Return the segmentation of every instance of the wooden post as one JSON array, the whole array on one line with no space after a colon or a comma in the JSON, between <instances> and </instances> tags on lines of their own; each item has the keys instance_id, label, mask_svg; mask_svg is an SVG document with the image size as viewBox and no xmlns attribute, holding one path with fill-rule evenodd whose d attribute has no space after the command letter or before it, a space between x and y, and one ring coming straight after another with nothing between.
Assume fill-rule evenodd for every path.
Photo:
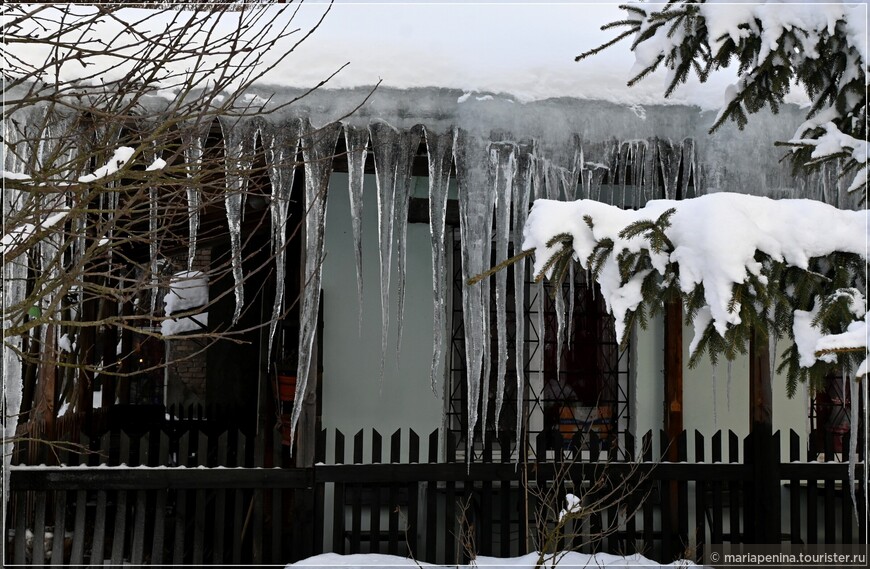
<instances>
[{"instance_id":1,"label":"wooden post","mask_svg":"<svg viewBox=\"0 0 870 569\"><path fill-rule=\"evenodd\" d=\"M682 308L680 300L673 300L666 303L665 319L664 389L665 404L664 417L664 429L671 441L675 441L683 430L683 352L682 323ZM673 443L669 448L667 458L672 461L677 460L677 447Z\"/></svg>"},{"instance_id":2,"label":"wooden post","mask_svg":"<svg viewBox=\"0 0 870 569\"><path fill-rule=\"evenodd\" d=\"M98 299L91 297L93 293L85 289L85 299L82 303L82 315L80 319L83 324L80 328L78 339L78 347L80 355L78 372L77 399L77 410L81 413L85 413L89 418L93 408L93 385L94 367L96 363L96 329L97 307Z\"/></svg>"},{"instance_id":3,"label":"wooden post","mask_svg":"<svg viewBox=\"0 0 870 569\"><path fill-rule=\"evenodd\" d=\"M746 526L746 530L752 540L758 543L775 544L780 543L780 520L779 437L774 437L772 422L772 408L771 357L766 337L756 330L751 334L749 350L750 366L750 427L751 439L750 459L754 468L754 522L753 527Z\"/></svg>"},{"instance_id":4,"label":"wooden post","mask_svg":"<svg viewBox=\"0 0 870 569\"><path fill-rule=\"evenodd\" d=\"M750 368L750 431L754 433L757 429L762 428L768 431L772 431L772 389L770 371L770 354L766 337L762 337L757 331L753 331L749 346Z\"/></svg>"},{"instance_id":5,"label":"wooden post","mask_svg":"<svg viewBox=\"0 0 870 569\"><path fill-rule=\"evenodd\" d=\"M678 442L683 429L683 367L682 306L680 299L667 301L665 308L664 400L664 431L669 441L666 457L668 461L676 462L680 459ZM669 483L669 507L670 515L663 530L674 536L679 535L679 489L676 480ZM675 539L671 541L671 550L662 552L667 556L674 558L681 553L684 544Z\"/></svg>"},{"instance_id":6,"label":"wooden post","mask_svg":"<svg viewBox=\"0 0 870 569\"><path fill-rule=\"evenodd\" d=\"M38 460L50 465L55 463L53 452L45 452L47 447L42 445L51 444L56 438L56 412L57 354L55 347L56 324L50 323L46 327L44 340L42 344L34 409L31 414L31 420L33 424L42 423L42 429L41 438L44 438L41 445L36 447Z\"/></svg>"}]
</instances>

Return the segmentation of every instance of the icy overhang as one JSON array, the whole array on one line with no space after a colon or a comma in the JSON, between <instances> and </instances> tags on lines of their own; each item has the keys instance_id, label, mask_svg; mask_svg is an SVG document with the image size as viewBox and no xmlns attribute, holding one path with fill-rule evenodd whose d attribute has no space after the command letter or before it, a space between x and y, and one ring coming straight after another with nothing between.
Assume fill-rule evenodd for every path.
<instances>
[{"instance_id":1,"label":"icy overhang","mask_svg":"<svg viewBox=\"0 0 870 569\"><path fill-rule=\"evenodd\" d=\"M785 105L777 116L768 111L757 113L742 132L732 124L723 125L714 135L708 133L717 112L690 105L660 105L624 104L611 101L561 97L524 102L512 95L492 92L469 93L461 89L422 87L403 89L370 86L341 89L321 88L308 94L305 89L263 84L254 88L239 99L255 109L262 105L265 110L278 109L264 117L267 122L278 123L298 118L309 119L315 128L336 121L363 129L376 122L384 122L400 130L423 126L427 131L438 132L460 129L482 142L505 141L535 145L535 155L563 168L573 169L577 159L606 165L614 161L614 146L656 140L680 143L688 139L694 143L693 155L697 167L693 184L698 193L725 191L777 197L809 197L843 207L854 207L852 200L838 187L814 177L793 177L789 163L781 161L787 150L773 146L775 142L788 140L804 119L804 112L795 105ZM174 96L170 91L151 103L162 107Z\"/></svg>"}]
</instances>

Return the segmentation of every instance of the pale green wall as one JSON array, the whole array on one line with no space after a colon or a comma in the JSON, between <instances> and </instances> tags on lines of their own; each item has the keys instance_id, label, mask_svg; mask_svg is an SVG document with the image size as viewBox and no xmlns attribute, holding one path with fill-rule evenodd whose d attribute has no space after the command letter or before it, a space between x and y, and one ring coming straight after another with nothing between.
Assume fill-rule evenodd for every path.
<instances>
[{"instance_id":1,"label":"pale green wall","mask_svg":"<svg viewBox=\"0 0 870 569\"><path fill-rule=\"evenodd\" d=\"M386 438L397 429L413 428L421 437L422 446L428 433L442 425L443 391L434 396L428 384L432 345L432 275L429 224L409 224L404 334L399 364L396 359L396 324L397 278L393 262L390 331L383 383L380 379L380 315L376 185L373 175L365 178L363 221L363 257L364 273L363 332L360 337L357 328L358 309L347 179L345 174L332 175L327 215L326 254L323 271L324 329L323 427L341 429L349 438L363 426L377 429ZM732 430L742 437L748 433L748 360L744 355L732 364L730 398L728 394L728 367L723 360L717 370L715 414L713 390L713 367L706 356L695 369L686 369L684 377L684 428L712 434L716 429ZM646 330L636 330L633 350L632 424L635 434L663 428L663 328L661 318L653 319ZM806 390L801 386L793 399L787 399L784 377L774 377L774 428L806 434L807 403ZM688 347L694 331L684 328L684 362L689 362ZM425 195L426 179L417 179L414 194Z\"/></svg>"},{"instance_id":2,"label":"pale green wall","mask_svg":"<svg viewBox=\"0 0 870 569\"><path fill-rule=\"evenodd\" d=\"M441 425L442 397L431 392L429 376L432 346L432 275L429 230L428 224L409 224L405 313L401 358L397 365L396 348L397 279L394 250L389 336L383 380L380 380L381 320L379 291L380 285L377 242L377 190L374 176L365 176L363 218L363 248L364 290L362 336L358 332L358 306L350 211L346 173L332 175L329 189L323 282L324 327L323 332L323 426L328 429L339 428L349 438L362 427L377 429L386 439L397 429L414 428L422 438Z\"/></svg>"},{"instance_id":3,"label":"pale green wall","mask_svg":"<svg viewBox=\"0 0 870 569\"><path fill-rule=\"evenodd\" d=\"M697 430L706 435L719 430L732 430L740 437L747 436L749 427L749 369L747 356L738 357L732 364L730 394L728 388L728 367L724 359L720 361L716 374L714 399L714 369L706 354L694 369L688 369L689 347L693 333L692 327L684 327L683 361L686 366L683 379L684 427L691 432ZM633 419L636 433L644 433L650 429L657 433L663 426L663 325L661 317L651 321L647 330L637 330L634 358L635 372ZM787 398L785 376L775 375L773 381L773 428L783 430L782 448L786 449L788 429L793 429L801 435L806 434L808 403L805 386L800 386L792 399ZM777 360L785 347L784 342L777 344Z\"/></svg>"}]
</instances>

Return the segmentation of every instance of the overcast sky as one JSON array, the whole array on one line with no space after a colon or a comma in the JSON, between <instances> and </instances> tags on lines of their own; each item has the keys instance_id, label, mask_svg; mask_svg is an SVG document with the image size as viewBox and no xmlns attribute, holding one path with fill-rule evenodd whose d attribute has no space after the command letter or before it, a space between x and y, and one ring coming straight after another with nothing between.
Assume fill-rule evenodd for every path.
<instances>
[{"instance_id":1,"label":"overcast sky","mask_svg":"<svg viewBox=\"0 0 870 569\"><path fill-rule=\"evenodd\" d=\"M278 81L307 86L322 78L325 71L350 61L350 65L330 85L337 87L369 85L382 78L384 87L436 86L510 93L524 100L561 96L600 98L624 102L652 103L663 102L664 74L649 78L630 90L626 86L634 60L627 40L588 60L576 63L573 57L612 38L615 32L599 30L602 24L624 17L616 2L573 2L551 3L489 2L470 3L452 2L363 2L346 0L335 5L319 30L288 60ZM721 106L723 88L733 81L729 73L703 86L695 82L674 95L671 102L690 102L709 109ZM314 3L300 20L305 22L324 9L324 4Z\"/></svg>"},{"instance_id":2,"label":"overcast sky","mask_svg":"<svg viewBox=\"0 0 870 569\"><path fill-rule=\"evenodd\" d=\"M631 89L626 86L635 59L629 49L630 38L583 62L574 62L575 56L614 37L618 31L600 31L601 25L625 17L615 2L524 3L516 2L367 2L339 0L325 17L322 26L266 77L264 83L311 88L345 63L350 64L327 85L331 87L371 86L381 80L384 87L442 87L509 94L522 101L556 97L573 97L603 99L628 104L652 104L664 102L664 72L651 77ZM717 109L722 105L724 88L735 80L730 69L702 85L695 80L676 92L669 102L697 104L705 109ZM323 1L307 1L302 6L292 25L307 33L329 7ZM133 22L146 19L149 30L160 23L143 10L124 9L125 21ZM293 12L293 5L280 16L281 5L272 7L276 15L262 19L280 27ZM93 38L116 37L118 22L108 22L105 29L92 29ZM27 59L45 57L49 54L22 43L20 55ZM238 13L225 13L220 21L230 34L237 26ZM65 66L63 75L83 72L72 62ZM272 54L287 52L301 33ZM75 12L92 13L93 7L75 6Z\"/></svg>"}]
</instances>

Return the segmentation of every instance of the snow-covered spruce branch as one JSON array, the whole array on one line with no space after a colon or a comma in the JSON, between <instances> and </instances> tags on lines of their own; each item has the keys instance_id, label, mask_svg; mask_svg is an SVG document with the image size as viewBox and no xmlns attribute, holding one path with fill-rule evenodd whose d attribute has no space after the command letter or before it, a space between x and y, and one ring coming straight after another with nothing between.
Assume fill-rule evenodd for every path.
<instances>
[{"instance_id":1,"label":"snow-covered spruce branch","mask_svg":"<svg viewBox=\"0 0 870 569\"><path fill-rule=\"evenodd\" d=\"M833 2L824 4L768 2L735 5L710 1L670 0L665 6L636 4L620 6L629 13L626 19L607 24L601 29L620 29L617 37L601 46L579 55L577 61L589 57L628 37L634 38L630 48L636 57L629 86L645 78L662 66L668 70L664 95L669 96L693 74L703 82L712 73L736 63L737 81L725 90L722 109L711 126L711 133L730 120L741 129L749 122L749 115L766 108L778 112L793 84L803 89L811 101L806 121L787 144L793 148L791 156L796 166L812 168L825 161L840 160L843 175L854 175L850 190L866 189L867 107L866 103L867 65L867 27L864 5Z\"/></svg>"},{"instance_id":2,"label":"snow-covered spruce branch","mask_svg":"<svg viewBox=\"0 0 870 569\"><path fill-rule=\"evenodd\" d=\"M798 381L819 380L834 369L866 370L866 338L860 342L858 327L865 324L868 211L848 211L808 200L778 200L746 195L719 193L681 201L655 200L638 210L626 210L591 200L567 202L536 200L524 229L523 251L534 250L534 274L558 279L560 264L566 260L578 263L600 287L608 311L614 316L617 336L625 343L635 320L644 326L649 315L658 313L666 300L679 297L685 309L687 324L694 326L690 364L695 366L705 352L714 360L723 356L729 360L746 351L749 339L754 332L791 341L778 368L787 375L789 392L793 394ZM849 345L837 344L835 349L820 339L833 335L834 340L851 331Z\"/></svg>"}]
</instances>

